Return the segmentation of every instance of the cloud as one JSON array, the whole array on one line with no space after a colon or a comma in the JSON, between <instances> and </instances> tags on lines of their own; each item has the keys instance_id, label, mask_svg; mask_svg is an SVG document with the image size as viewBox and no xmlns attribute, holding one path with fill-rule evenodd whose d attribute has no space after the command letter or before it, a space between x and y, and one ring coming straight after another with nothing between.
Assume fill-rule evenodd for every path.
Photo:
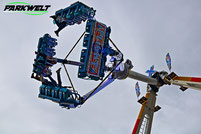
<instances>
[{"instance_id":1,"label":"cloud","mask_svg":"<svg viewBox=\"0 0 201 134\"><path fill-rule=\"evenodd\" d=\"M0 12L1 18L0 32L1 42L0 48L1 52L0 81L1 86L0 91L0 119L0 133L7 134L14 133L25 134L29 133L33 134L40 133L48 134L67 133L73 134L82 133L92 134L97 133L114 134L131 133L140 109L134 90L135 80L128 79L121 81L118 80L93 97L79 109L69 110L63 109L50 101L37 98L39 83L30 78L35 51L37 47L38 39L46 33L48 33L55 38L54 31L56 28L49 16L61 8L64 8L76 1L60 1L54 2L49 0L41 3L52 4L49 13L41 16L29 16L25 14ZM141 0L134 1L130 0L123 1L117 0L108 1L104 0L100 1L92 1L88 0L83 2L97 10L95 18L99 21L111 26L112 31L111 37L127 58L131 59L134 65L134 70L143 73L154 63L156 70L167 70L165 59L166 52L169 52L172 58L173 69L178 75L195 76L200 76L201 72L200 67L201 50L200 25L200 1L174 0L165 1L153 0L149 1ZM177 133L188 134L190 133L197 134L201 132L200 126L201 122L199 115L201 111L201 107L199 101L201 97L200 91L188 89L184 93L174 86L166 86L161 88L158 94L157 103L163 108L155 114L152 131L153 134L179 134ZM56 48L58 57L64 57L85 29L85 23L80 25L70 26L65 28L58 39L59 44ZM81 80L77 78L77 68L68 66L69 71L77 90L82 94L86 93L92 88L96 86L96 82ZM81 49L82 40L80 44L75 50L70 58L78 60ZM141 82L140 84L143 95L145 94L146 84ZM67 86L68 84L67 79L63 70L62 79ZM2 9L7 2L14 2L3 0L0 9ZM29 1L29 3L36 3L40 4L42 1ZM52 70L55 71L59 64Z\"/></svg>"}]
</instances>

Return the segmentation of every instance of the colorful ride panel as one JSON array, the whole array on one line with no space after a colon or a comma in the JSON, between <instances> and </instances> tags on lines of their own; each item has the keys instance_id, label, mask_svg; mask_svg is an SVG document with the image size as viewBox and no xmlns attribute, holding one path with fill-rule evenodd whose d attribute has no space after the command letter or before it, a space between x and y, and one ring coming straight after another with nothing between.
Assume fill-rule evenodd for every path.
<instances>
[{"instance_id":1,"label":"colorful ride panel","mask_svg":"<svg viewBox=\"0 0 201 134\"><path fill-rule=\"evenodd\" d=\"M110 27L108 27L104 24L92 19L90 19L87 21L84 39L83 43L83 47L87 48L86 49L82 49L81 54L80 62L83 62L84 64L79 66L78 75L79 78L87 78L87 77L93 80L98 80L103 78L104 76L104 72L106 67L105 64L107 59L106 58L106 57L108 54L112 56L117 54L117 52L110 47L108 42L109 40L109 36L111 31Z\"/></svg>"},{"instance_id":2,"label":"colorful ride panel","mask_svg":"<svg viewBox=\"0 0 201 134\"><path fill-rule=\"evenodd\" d=\"M71 90L63 87L55 86L48 85L42 84L39 89L39 97L41 98L50 100L54 102L59 103L60 106L67 108L75 108L79 105L81 105L82 99L81 101L81 96L77 93L75 93Z\"/></svg>"},{"instance_id":3,"label":"colorful ride panel","mask_svg":"<svg viewBox=\"0 0 201 134\"><path fill-rule=\"evenodd\" d=\"M54 38L50 38L52 37L48 34L45 34L44 36L40 38L38 44L38 49L36 53L35 51L36 55L36 59L34 59L33 70L33 72L37 74L37 75L41 75L45 77L51 75L51 70L48 68L54 65L55 63L56 65L57 60L54 58L52 57L56 54L55 51L54 47L57 45L56 39Z\"/></svg>"},{"instance_id":4,"label":"colorful ride panel","mask_svg":"<svg viewBox=\"0 0 201 134\"><path fill-rule=\"evenodd\" d=\"M80 24L82 21L86 21L86 20L94 17L95 15L96 10L95 10L91 7L89 7L86 5L78 1L78 2L75 3L64 9L61 9L57 11L56 12L54 16L52 16L50 17L54 19L54 23L56 23L59 28L59 29L55 31L55 32L58 37L58 34L62 29L68 25Z\"/></svg>"}]
</instances>

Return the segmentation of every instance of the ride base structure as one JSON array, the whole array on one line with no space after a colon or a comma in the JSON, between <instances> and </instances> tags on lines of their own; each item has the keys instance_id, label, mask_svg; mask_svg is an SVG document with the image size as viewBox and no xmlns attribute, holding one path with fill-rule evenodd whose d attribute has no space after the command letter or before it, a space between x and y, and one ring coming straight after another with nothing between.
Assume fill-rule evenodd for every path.
<instances>
[{"instance_id":1,"label":"ride base structure","mask_svg":"<svg viewBox=\"0 0 201 134\"><path fill-rule=\"evenodd\" d=\"M127 78L133 79L147 83L147 91L146 95L137 101L142 105L132 133L133 134L150 134L151 130L154 113L160 110L160 106L156 105L156 99L157 93L162 86L171 84L179 86L182 91L184 91L189 88L201 90L201 78L179 76L170 71L171 69L171 60L169 52L166 56L166 62L169 69L170 73L163 71L155 71L153 65L147 72L149 76L131 70L133 67L132 62L128 59L124 62L123 54L110 38L111 28L105 24L94 19L96 10L80 2L76 2L68 7L56 11L55 15L50 16L58 27L55 33L58 37L60 31L64 29L66 26L70 26L81 23L86 21L86 27L84 32L69 52L64 58L55 58L56 52L55 48L58 44L56 38L52 38L48 33L39 39L37 50L35 53L37 57L34 59L33 70L31 77L41 82L42 84L39 89L39 98L47 99L59 104L63 108L72 109L82 105L91 97L116 80L124 80ZM78 67L78 78L94 81L100 81L100 83L92 90L82 96L76 91L67 69L66 65L73 65ZM63 86L60 76L61 67L56 71L57 77L57 82L52 76L51 67L58 63L62 64L70 83L70 86ZM76 61L68 60L68 57L83 37L83 49L81 50L80 61ZM141 92L137 81L136 88L138 98Z\"/></svg>"}]
</instances>

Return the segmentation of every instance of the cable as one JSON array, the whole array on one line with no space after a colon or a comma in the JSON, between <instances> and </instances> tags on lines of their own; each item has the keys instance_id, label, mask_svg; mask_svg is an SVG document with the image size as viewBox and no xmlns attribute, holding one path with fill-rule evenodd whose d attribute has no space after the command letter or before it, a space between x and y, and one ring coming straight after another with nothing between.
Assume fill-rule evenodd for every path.
<instances>
[{"instance_id":1,"label":"cable","mask_svg":"<svg viewBox=\"0 0 201 134\"><path fill-rule=\"evenodd\" d=\"M109 37L109 40L118 51L121 52L114 43Z\"/></svg>"},{"instance_id":2,"label":"cable","mask_svg":"<svg viewBox=\"0 0 201 134\"><path fill-rule=\"evenodd\" d=\"M85 34L85 30L82 35L80 37L72 48L69 52L64 59L68 59L67 58L71 53L76 46L84 35Z\"/></svg>"},{"instance_id":3,"label":"cable","mask_svg":"<svg viewBox=\"0 0 201 134\"><path fill-rule=\"evenodd\" d=\"M75 88L74 87L71 79L67 70L66 66L63 64L66 74L69 80L74 92L76 92Z\"/></svg>"}]
</instances>

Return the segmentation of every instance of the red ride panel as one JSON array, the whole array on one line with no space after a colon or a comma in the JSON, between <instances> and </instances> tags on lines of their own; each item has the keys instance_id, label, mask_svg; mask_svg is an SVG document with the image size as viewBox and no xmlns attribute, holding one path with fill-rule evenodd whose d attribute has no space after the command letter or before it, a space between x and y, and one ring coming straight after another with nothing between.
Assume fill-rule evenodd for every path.
<instances>
[{"instance_id":1,"label":"red ride panel","mask_svg":"<svg viewBox=\"0 0 201 134\"><path fill-rule=\"evenodd\" d=\"M105 25L101 23L96 21L95 24L95 28L94 30L92 43L91 48L89 61L88 66L88 75L99 77L99 73L101 64L102 55L102 51L104 44L106 29L106 25Z\"/></svg>"},{"instance_id":2,"label":"red ride panel","mask_svg":"<svg viewBox=\"0 0 201 134\"><path fill-rule=\"evenodd\" d=\"M201 78L192 77L191 80L193 82L201 82Z\"/></svg>"}]
</instances>

